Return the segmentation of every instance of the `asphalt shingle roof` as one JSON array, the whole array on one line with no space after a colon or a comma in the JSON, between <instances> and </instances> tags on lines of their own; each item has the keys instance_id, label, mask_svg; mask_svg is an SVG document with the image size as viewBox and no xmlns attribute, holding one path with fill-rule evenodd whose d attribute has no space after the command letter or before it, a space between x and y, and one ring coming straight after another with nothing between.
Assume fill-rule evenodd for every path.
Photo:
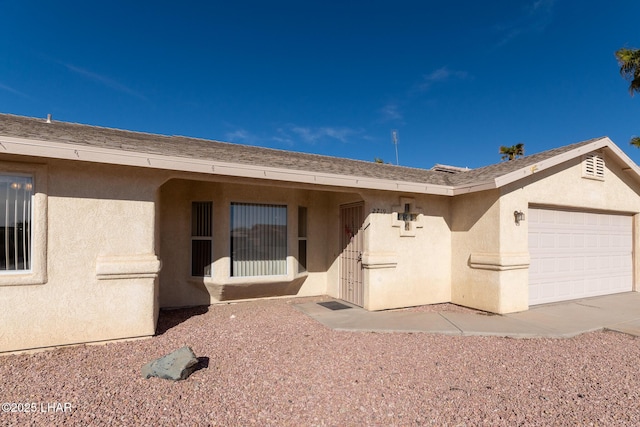
<instances>
[{"instance_id":1,"label":"asphalt shingle roof","mask_svg":"<svg viewBox=\"0 0 640 427\"><path fill-rule=\"evenodd\" d=\"M179 136L168 136L56 121L48 123L43 119L33 118L4 114L0 114L0 135L4 136L111 149L140 153L208 160L231 163L280 168L320 173L325 173L445 186L453 186L487 182L509 173L590 143L598 139L585 141L517 159L453 174L449 173L334 157L280 150Z\"/></svg>"},{"instance_id":2,"label":"asphalt shingle roof","mask_svg":"<svg viewBox=\"0 0 640 427\"><path fill-rule=\"evenodd\" d=\"M323 173L330 173L401 181L427 183L446 186L450 185L447 174L421 169L310 154L179 136L167 136L55 121L48 123L43 119L31 118L0 113L0 135L21 138L31 138L41 140L151 154L210 160L215 161L272 167Z\"/></svg>"},{"instance_id":3,"label":"asphalt shingle roof","mask_svg":"<svg viewBox=\"0 0 640 427\"><path fill-rule=\"evenodd\" d=\"M560 147L509 161L505 161L480 168L474 169L457 174L452 177L452 183L455 185L466 185L470 184L490 181L512 172L534 165L543 161L573 150L601 139L600 137Z\"/></svg>"}]
</instances>

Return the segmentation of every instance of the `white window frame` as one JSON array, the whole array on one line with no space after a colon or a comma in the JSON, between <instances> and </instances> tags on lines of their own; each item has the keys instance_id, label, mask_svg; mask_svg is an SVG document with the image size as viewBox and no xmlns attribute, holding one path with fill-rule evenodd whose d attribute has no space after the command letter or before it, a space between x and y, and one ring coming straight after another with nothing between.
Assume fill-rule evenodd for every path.
<instances>
[{"instance_id":1,"label":"white window frame","mask_svg":"<svg viewBox=\"0 0 640 427\"><path fill-rule=\"evenodd\" d=\"M32 174L14 173L8 174L0 171L0 180L7 183L11 182L7 189L7 193L0 192L0 198L5 198L5 212L0 212L5 218L4 223L0 223L0 227L4 227L4 238L0 239L0 245L5 246L4 255L0 257L0 264L5 263L4 268L0 268L0 275L5 274L20 274L31 273L32 269L32 263L31 250L33 246L33 234L31 230L33 221L34 180ZM23 202L21 208L18 203L17 196L18 191L28 191L32 194L29 197L28 205ZM28 217L28 236L25 236L27 232L23 224L22 232L16 231L18 217L26 221ZM22 242L23 267L20 269L18 263L20 242ZM12 191L16 191L16 198L13 204L9 203L8 196ZM12 246L9 244L11 237L14 237ZM13 267L10 260L13 254ZM13 232L9 232L10 228L13 228ZM13 224L9 222L13 219Z\"/></svg>"},{"instance_id":2,"label":"white window frame","mask_svg":"<svg viewBox=\"0 0 640 427\"><path fill-rule=\"evenodd\" d=\"M229 238L230 250L230 269L229 273L232 278L263 277L286 276L289 270L288 260L289 246L289 210L286 204L259 203L247 202L231 202L229 208L230 217L229 226L230 234ZM239 262L234 257L234 252L238 250L234 245L234 206L268 207L281 209L284 216L284 224L265 224L275 226L284 225L284 249L280 246L280 251L284 250L284 258L282 259L262 260L258 259L252 260L242 260L248 264L244 265L238 264L238 268L243 271L235 271L234 262ZM274 242L278 242L278 233L263 235L258 231L257 238L264 238L270 239ZM267 211L256 215L263 219L268 218L272 212ZM260 248L256 246L245 245L249 253ZM245 239L250 242L252 238L250 235L251 229L248 229ZM278 261L277 265L274 261Z\"/></svg>"},{"instance_id":3,"label":"white window frame","mask_svg":"<svg viewBox=\"0 0 640 427\"><path fill-rule=\"evenodd\" d=\"M190 262L190 271L191 277L213 277L213 262L214 258L213 249L213 201L192 201L191 206L191 231ZM209 241L210 254L211 254L208 267L205 267L204 275L194 275L194 241ZM198 225L194 224L194 211L196 204L208 204L210 209L209 212L209 218L205 218L204 221L207 221L207 224L200 224ZM194 228L202 229L204 227L206 233L194 234Z\"/></svg>"},{"instance_id":4,"label":"white window frame","mask_svg":"<svg viewBox=\"0 0 640 427\"><path fill-rule=\"evenodd\" d=\"M298 273L303 273L308 271L308 211L307 207L303 206L298 206ZM301 260L301 254L300 248L304 245L304 260Z\"/></svg>"},{"instance_id":5,"label":"white window frame","mask_svg":"<svg viewBox=\"0 0 640 427\"><path fill-rule=\"evenodd\" d=\"M7 176L32 176L33 191L31 202L31 245L30 250L31 264L29 270L12 270L0 272L0 286L10 286L41 285L47 283L47 218L48 214L47 207L48 202L47 197L48 192L47 183L47 166L35 164L22 164L0 161L0 174Z\"/></svg>"}]
</instances>

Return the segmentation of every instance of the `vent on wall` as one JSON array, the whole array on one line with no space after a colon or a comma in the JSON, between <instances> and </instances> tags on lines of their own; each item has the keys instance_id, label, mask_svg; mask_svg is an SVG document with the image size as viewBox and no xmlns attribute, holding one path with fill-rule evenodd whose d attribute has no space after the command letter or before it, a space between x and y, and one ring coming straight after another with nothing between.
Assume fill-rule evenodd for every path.
<instances>
[{"instance_id":1,"label":"vent on wall","mask_svg":"<svg viewBox=\"0 0 640 427\"><path fill-rule=\"evenodd\" d=\"M599 154L595 153L591 153L586 155L583 162L583 177L604 180L604 168L605 170L604 158Z\"/></svg>"}]
</instances>

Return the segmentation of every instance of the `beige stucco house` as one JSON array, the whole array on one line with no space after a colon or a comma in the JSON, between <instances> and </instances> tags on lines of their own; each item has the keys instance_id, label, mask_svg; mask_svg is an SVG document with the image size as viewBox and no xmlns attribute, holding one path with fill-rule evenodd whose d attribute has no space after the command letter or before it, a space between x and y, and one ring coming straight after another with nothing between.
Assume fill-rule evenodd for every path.
<instances>
[{"instance_id":1,"label":"beige stucco house","mask_svg":"<svg viewBox=\"0 0 640 427\"><path fill-rule=\"evenodd\" d=\"M374 310L447 302L499 313L527 310L531 305L638 289L638 262L634 249L640 242L640 169L608 138L594 139L475 170L446 169L424 170L173 136L155 135L0 114L0 352L154 335L159 308L204 305L231 300L289 295L304 296L325 294Z\"/></svg>"}]
</instances>

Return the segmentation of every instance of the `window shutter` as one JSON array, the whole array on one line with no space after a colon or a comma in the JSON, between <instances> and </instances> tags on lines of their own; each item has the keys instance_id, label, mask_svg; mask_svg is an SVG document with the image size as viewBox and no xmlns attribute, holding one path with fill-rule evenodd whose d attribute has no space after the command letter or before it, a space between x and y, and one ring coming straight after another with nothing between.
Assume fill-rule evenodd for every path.
<instances>
[{"instance_id":1,"label":"window shutter","mask_svg":"<svg viewBox=\"0 0 640 427\"><path fill-rule=\"evenodd\" d=\"M583 176L589 178L604 179L604 168L605 170L604 158L598 154L592 153L585 156L584 161Z\"/></svg>"}]
</instances>

